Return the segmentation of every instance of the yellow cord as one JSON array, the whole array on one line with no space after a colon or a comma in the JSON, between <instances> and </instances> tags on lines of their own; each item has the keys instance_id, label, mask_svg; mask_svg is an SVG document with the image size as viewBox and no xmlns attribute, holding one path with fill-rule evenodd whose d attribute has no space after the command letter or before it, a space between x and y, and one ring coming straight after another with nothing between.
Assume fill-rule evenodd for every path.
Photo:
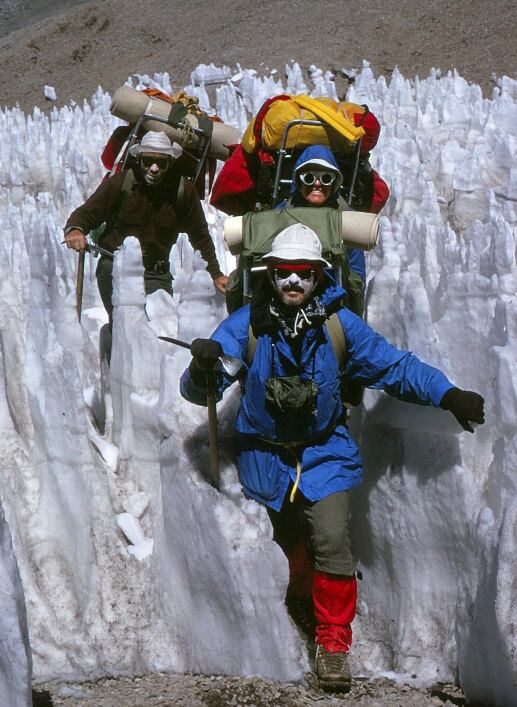
<instances>
[{"instance_id":1,"label":"yellow cord","mask_svg":"<svg viewBox=\"0 0 517 707\"><path fill-rule=\"evenodd\" d=\"M299 484L301 472L301 464L299 460L297 458L296 471L296 480L290 495L290 502L293 503L294 501L295 495Z\"/></svg>"}]
</instances>

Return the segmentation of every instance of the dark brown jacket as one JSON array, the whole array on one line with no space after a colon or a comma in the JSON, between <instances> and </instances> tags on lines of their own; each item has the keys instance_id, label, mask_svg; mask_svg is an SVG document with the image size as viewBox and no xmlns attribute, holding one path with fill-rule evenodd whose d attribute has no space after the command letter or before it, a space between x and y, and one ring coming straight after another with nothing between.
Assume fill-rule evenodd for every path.
<instances>
[{"instance_id":1,"label":"dark brown jacket","mask_svg":"<svg viewBox=\"0 0 517 707\"><path fill-rule=\"evenodd\" d=\"M194 249L199 250L207 265L207 270L214 279L222 274L217 259L200 200L191 181L183 179L183 194L177 206L177 196L180 176L173 172L165 177L162 183L152 187L147 185L139 175L135 175L135 181L129 198L121 203L120 195L126 172L120 172L105 180L87 200L71 214L65 226L65 231L72 227L81 229L85 235L105 222L109 225L101 240L101 246L113 252L121 244L126 236L135 236L140 240L145 267L152 267L152 261L169 260L170 251L180 232L186 232Z\"/></svg>"}]
</instances>

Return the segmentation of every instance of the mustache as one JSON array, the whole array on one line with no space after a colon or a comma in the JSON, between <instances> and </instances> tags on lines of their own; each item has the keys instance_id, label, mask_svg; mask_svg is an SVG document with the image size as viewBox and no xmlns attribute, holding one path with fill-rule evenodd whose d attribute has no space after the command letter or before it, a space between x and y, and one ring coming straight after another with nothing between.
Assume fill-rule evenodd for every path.
<instances>
[{"instance_id":1,"label":"mustache","mask_svg":"<svg viewBox=\"0 0 517 707\"><path fill-rule=\"evenodd\" d=\"M283 292L293 291L302 293L302 295L305 291L303 288L298 285L289 283L285 285L282 289Z\"/></svg>"}]
</instances>

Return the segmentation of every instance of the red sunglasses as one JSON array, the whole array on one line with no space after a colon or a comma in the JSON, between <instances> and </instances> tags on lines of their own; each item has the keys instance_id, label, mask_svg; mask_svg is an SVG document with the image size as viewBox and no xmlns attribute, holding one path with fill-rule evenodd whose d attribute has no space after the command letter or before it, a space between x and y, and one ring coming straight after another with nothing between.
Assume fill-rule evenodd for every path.
<instances>
[{"instance_id":1,"label":"red sunglasses","mask_svg":"<svg viewBox=\"0 0 517 707\"><path fill-rule=\"evenodd\" d=\"M283 278L294 272L303 280L309 280L313 275L317 278L321 271L320 265L309 263L294 264L288 263L279 263L270 266L271 270Z\"/></svg>"}]
</instances>

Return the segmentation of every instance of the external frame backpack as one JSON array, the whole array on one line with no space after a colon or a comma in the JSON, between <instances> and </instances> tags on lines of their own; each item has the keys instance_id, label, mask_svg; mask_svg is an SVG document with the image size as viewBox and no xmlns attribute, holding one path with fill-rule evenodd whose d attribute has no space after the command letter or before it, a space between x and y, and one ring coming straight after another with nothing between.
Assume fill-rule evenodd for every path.
<instances>
[{"instance_id":1,"label":"external frame backpack","mask_svg":"<svg viewBox=\"0 0 517 707\"><path fill-rule=\"evenodd\" d=\"M348 249L343 242L341 232L341 214L339 210L326 207L315 208L286 206L288 207L258 212L250 212L243 216L243 232L242 251L239 257L238 267L230 275L226 290L226 300L228 312L232 312L251 300L251 278L259 276L265 269L261 257L270 251L272 242L277 234L292 224L301 223L309 227L316 233L322 244L322 255L333 267L338 283L342 284L347 293L345 300L346 306L357 315L362 317L364 310L364 287L361 277L348 266Z\"/></svg>"},{"instance_id":2,"label":"external frame backpack","mask_svg":"<svg viewBox=\"0 0 517 707\"><path fill-rule=\"evenodd\" d=\"M104 235L110 232L122 207L128 200L136 183L136 179L132 169L128 169L125 175L113 210L108 220L95 229L90 232L90 236L96 245L101 245ZM181 209L185 203L185 190L184 183L185 177L181 175L178 187L176 206Z\"/></svg>"}]
</instances>

